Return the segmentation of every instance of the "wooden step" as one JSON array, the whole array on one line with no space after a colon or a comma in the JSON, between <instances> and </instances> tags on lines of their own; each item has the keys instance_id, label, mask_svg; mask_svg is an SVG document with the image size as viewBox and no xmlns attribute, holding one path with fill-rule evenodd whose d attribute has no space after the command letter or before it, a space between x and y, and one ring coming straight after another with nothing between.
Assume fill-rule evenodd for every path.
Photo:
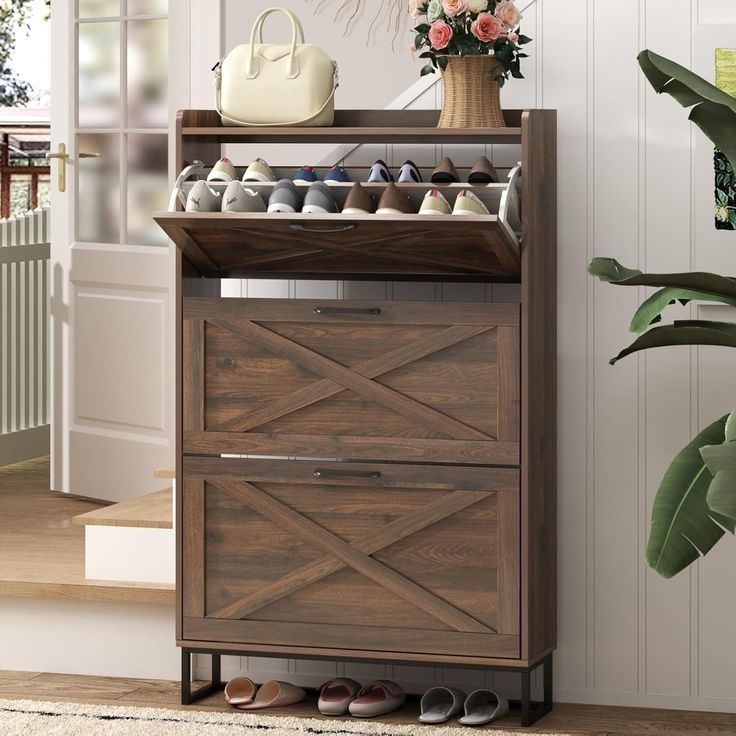
<instances>
[{"instance_id":1,"label":"wooden step","mask_svg":"<svg viewBox=\"0 0 736 736\"><path fill-rule=\"evenodd\" d=\"M74 517L73 523L79 525L111 526L168 529L173 529L172 489L168 488L156 492L97 509Z\"/></svg>"},{"instance_id":2,"label":"wooden step","mask_svg":"<svg viewBox=\"0 0 736 736\"><path fill-rule=\"evenodd\" d=\"M42 458L3 468L0 472L0 507L4 510L0 517L0 597L13 597L163 605L173 605L175 601L175 586L171 583L124 582L104 579L90 579L85 576L85 530L71 522L75 516L85 515L90 509L97 510L99 502L48 490L49 458ZM167 531L149 530L163 535Z\"/></svg>"}]
</instances>

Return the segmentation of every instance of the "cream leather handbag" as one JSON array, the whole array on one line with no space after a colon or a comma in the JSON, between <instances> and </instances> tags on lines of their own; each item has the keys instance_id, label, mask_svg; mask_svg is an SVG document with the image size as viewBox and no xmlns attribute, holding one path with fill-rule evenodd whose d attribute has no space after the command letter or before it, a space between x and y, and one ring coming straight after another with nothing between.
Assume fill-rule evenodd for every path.
<instances>
[{"instance_id":1,"label":"cream leather handbag","mask_svg":"<svg viewBox=\"0 0 736 736\"><path fill-rule=\"evenodd\" d=\"M258 16L251 31L250 44L236 46L215 66L215 105L224 125L253 126L331 126L334 121L334 95L338 85L336 64L319 46L304 43L304 33L300 21L292 12L284 8L269 8ZM281 11L290 18L292 29L291 44L263 44L263 24L268 15Z\"/></svg>"}]
</instances>

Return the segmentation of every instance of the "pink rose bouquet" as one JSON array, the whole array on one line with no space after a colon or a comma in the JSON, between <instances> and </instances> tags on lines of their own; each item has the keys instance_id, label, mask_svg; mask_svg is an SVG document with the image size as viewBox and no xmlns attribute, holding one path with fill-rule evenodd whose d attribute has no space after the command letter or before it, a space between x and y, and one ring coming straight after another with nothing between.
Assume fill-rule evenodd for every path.
<instances>
[{"instance_id":1,"label":"pink rose bouquet","mask_svg":"<svg viewBox=\"0 0 736 736\"><path fill-rule=\"evenodd\" d=\"M421 76L446 67L450 55L493 55L500 65L495 67L496 79L501 86L509 77L522 78L519 61L527 56L521 47L533 40L520 32L521 13L512 0L409 0L409 12L418 23L414 29L415 37L413 46L423 51L419 56L429 61L421 70Z\"/></svg>"}]
</instances>

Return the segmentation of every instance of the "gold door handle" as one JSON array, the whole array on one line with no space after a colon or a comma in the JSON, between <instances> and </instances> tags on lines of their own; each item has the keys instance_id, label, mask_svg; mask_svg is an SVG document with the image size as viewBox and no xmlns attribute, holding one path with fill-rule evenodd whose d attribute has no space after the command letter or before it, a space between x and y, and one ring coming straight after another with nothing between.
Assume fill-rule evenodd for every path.
<instances>
[{"instance_id":1,"label":"gold door handle","mask_svg":"<svg viewBox=\"0 0 736 736\"><path fill-rule=\"evenodd\" d=\"M65 192L66 186L66 166L69 155L66 151L66 147L64 143L59 143L58 148L56 153L48 152L45 154L47 159L58 159L58 190L61 192Z\"/></svg>"},{"instance_id":2,"label":"gold door handle","mask_svg":"<svg viewBox=\"0 0 736 736\"><path fill-rule=\"evenodd\" d=\"M66 165L70 157L66 150L65 143L59 143L58 148L56 153L47 152L46 159L58 159L58 190L65 193L66 185ZM78 152L79 159L100 157L101 153L91 152Z\"/></svg>"}]
</instances>

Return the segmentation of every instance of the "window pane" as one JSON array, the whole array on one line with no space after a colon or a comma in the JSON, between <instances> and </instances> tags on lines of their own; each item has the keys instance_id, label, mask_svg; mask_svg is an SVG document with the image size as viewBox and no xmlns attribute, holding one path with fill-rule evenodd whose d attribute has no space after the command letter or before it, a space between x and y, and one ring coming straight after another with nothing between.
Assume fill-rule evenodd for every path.
<instances>
[{"instance_id":1,"label":"window pane","mask_svg":"<svg viewBox=\"0 0 736 736\"><path fill-rule=\"evenodd\" d=\"M30 208L30 189L31 177L28 175L16 175L11 178L10 191L10 216L20 216L26 213Z\"/></svg>"},{"instance_id":2,"label":"window pane","mask_svg":"<svg viewBox=\"0 0 736 736\"><path fill-rule=\"evenodd\" d=\"M108 17L120 15L120 0L78 0L78 15L80 18L89 17Z\"/></svg>"},{"instance_id":3,"label":"window pane","mask_svg":"<svg viewBox=\"0 0 736 736\"><path fill-rule=\"evenodd\" d=\"M50 206L50 179L46 176L39 177L38 190L38 207L45 207Z\"/></svg>"},{"instance_id":4,"label":"window pane","mask_svg":"<svg viewBox=\"0 0 736 736\"><path fill-rule=\"evenodd\" d=\"M120 89L120 24L116 22L78 24L79 64L78 93L79 97L78 119L80 127L110 127L119 125Z\"/></svg>"},{"instance_id":5,"label":"window pane","mask_svg":"<svg viewBox=\"0 0 736 736\"><path fill-rule=\"evenodd\" d=\"M75 163L78 179L77 197L78 201L77 232L77 240L86 242L119 243L120 231L119 134L79 134L77 138L77 150L84 152L97 152L102 155L98 158L83 159Z\"/></svg>"},{"instance_id":6,"label":"window pane","mask_svg":"<svg viewBox=\"0 0 736 736\"><path fill-rule=\"evenodd\" d=\"M128 21L128 127L137 128L159 127L164 128L168 126L167 103L168 29L168 21L162 20Z\"/></svg>"},{"instance_id":7,"label":"window pane","mask_svg":"<svg viewBox=\"0 0 736 736\"><path fill-rule=\"evenodd\" d=\"M168 144L166 135L132 134L128 136L128 169L127 198L128 234L125 242L130 244L157 245L166 243L165 235L152 218L153 212L167 210L168 188L167 172Z\"/></svg>"},{"instance_id":8,"label":"window pane","mask_svg":"<svg viewBox=\"0 0 736 736\"><path fill-rule=\"evenodd\" d=\"M164 15L168 13L168 0L128 0L127 15Z\"/></svg>"}]
</instances>

